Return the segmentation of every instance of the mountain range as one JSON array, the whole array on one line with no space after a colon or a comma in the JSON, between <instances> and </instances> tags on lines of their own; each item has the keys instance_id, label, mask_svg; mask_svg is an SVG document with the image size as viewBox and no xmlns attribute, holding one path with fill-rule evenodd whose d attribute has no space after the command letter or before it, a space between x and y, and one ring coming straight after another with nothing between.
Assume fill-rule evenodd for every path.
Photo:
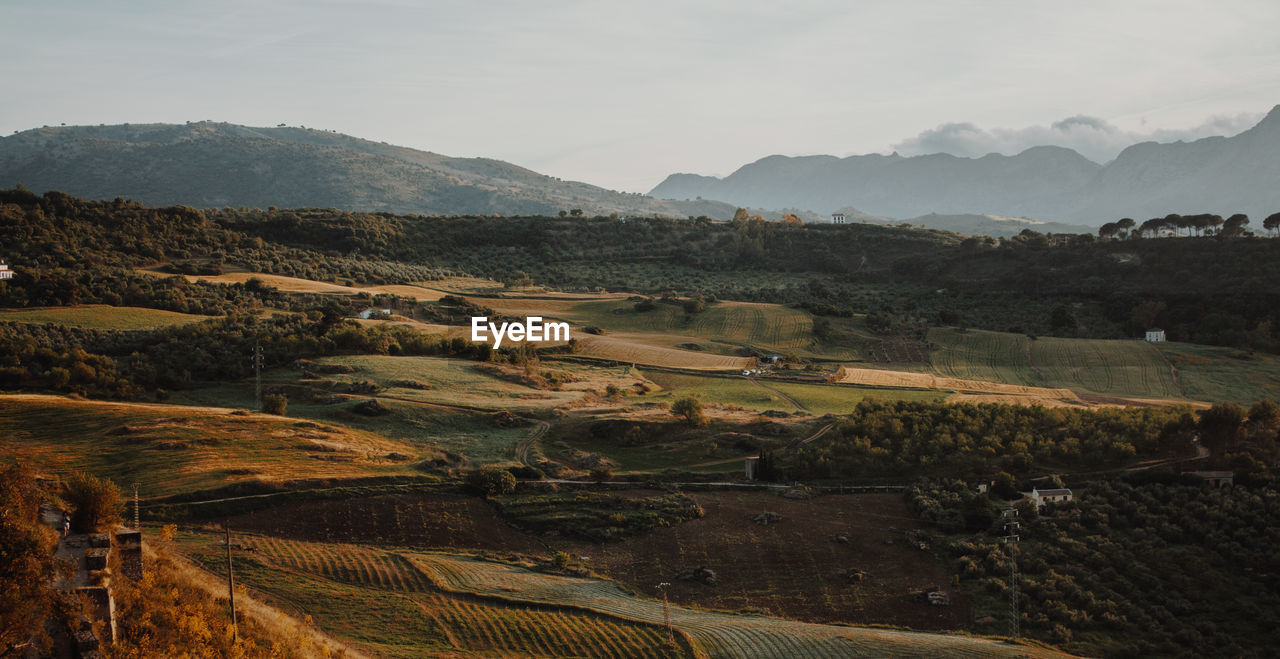
<instances>
[{"instance_id":1,"label":"mountain range","mask_svg":"<svg viewBox=\"0 0 1280 659\"><path fill-rule=\"evenodd\" d=\"M617 192L580 182L565 181L498 160L483 158L458 158L361 139L329 131L285 126L261 128L206 121L186 124L136 124L36 128L0 138L0 187L24 186L37 192L53 189L91 199L125 198L153 205L186 205L196 207L313 207L435 215L474 214L549 214L578 209L589 215L613 213L731 218L736 207L712 201L662 201L638 194Z\"/></svg>"},{"instance_id":2,"label":"mountain range","mask_svg":"<svg viewBox=\"0 0 1280 659\"><path fill-rule=\"evenodd\" d=\"M1135 144L1125 149L1111 163L1099 164L1068 148L1037 146L1012 156L990 154L976 159L940 154L905 157L896 155L765 157L722 178L674 173L649 193L661 199L716 199L743 206L804 208L825 214L851 205L872 215L907 219L930 214L984 214L1096 225L1128 216L1137 219L1206 212L1225 215L1241 211L1259 220L1280 210L1280 105L1254 127L1232 137L1211 137L1189 142Z\"/></svg>"}]
</instances>

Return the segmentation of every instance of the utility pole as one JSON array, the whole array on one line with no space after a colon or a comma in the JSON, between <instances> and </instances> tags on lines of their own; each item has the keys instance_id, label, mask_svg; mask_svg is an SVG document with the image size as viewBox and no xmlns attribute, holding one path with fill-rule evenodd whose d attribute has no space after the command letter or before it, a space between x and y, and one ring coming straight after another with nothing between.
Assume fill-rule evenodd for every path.
<instances>
[{"instance_id":1,"label":"utility pole","mask_svg":"<svg viewBox=\"0 0 1280 659\"><path fill-rule=\"evenodd\" d=\"M236 619L234 584L231 549L231 538L228 525L224 521L224 528L226 544L227 569L228 573L228 584L233 636L233 643L238 643L238 629Z\"/></svg>"},{"instance_id":2,"label":"utility pole","mask_svg":"<svg viewBox=\"0 0 1280 659\"><path fill-rule=\"evenodd\" d=\"M139 484L134 481L133 486L134 512L134 531L140 531L139 495Z\"/></svg>"},{"instance_id":3,"label":"utility pole","mask_svg":"<svg viewBox=\"0 0 1280 659\"><path fill-rule=\"evenodd\" d=\"M676 643L671 622L670 611L667 589L671 584L667 582L663 582L658 585L658 589L662 592L663 596L664 610L664 619L669 638L669 642L674 646Z\"/></svg>"},{"instance_id":4,"label":"utility pole","mask_svg":"<svg viewBox=\"0 0 1280 659\"><path fill-rule=\"evenodd\" d=\"M1018 512L1014 507L1004 508L1005 527L1006 535L1005 540L1009 553L1010 572L1009 577L1010 605L1010 636L1015 639L1020 638L1020 619L1018 589L1017 546L1019 540L1020 524L1018 520Z\"/></svg>"},{"instance_id":5,"label":"utility pole","mask_svg":"<svg viewBox=\"0 0 1280 659\"><path fill-rule=\"evenodd\" d=\"M255 339L254 351L252 357L252 361L255 374L255 398L257 410L261 411L263 407L262 396L262 386L261 373L263 365L263 353L260 344Z\"/></svg>"}]
</instances>

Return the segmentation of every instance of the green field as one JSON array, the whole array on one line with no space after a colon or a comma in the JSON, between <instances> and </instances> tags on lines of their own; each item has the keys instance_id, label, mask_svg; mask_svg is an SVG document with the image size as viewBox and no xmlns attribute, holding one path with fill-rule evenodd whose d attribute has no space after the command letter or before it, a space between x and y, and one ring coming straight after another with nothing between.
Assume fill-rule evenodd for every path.
<instances>
[{"instance_id":1,"label":"green field","mask_svg":"<svg viewBox=\"0 0 1280 659\"><path fill-rule=\"evenodd\" d=\"M495 427L488 412L457 410L399 400L379 399L391 412L381 416L364 416L351 410L357 403L368 400L371 396L352 396L341 402L330 404L310 400L295 392L291 393L287 411L289 417L336 425L381 436L410 446L413 452L435 454L437 449L472 462L485 463L513 463L516 443L533 430L532 426L509 428ZM252 384L224 386L177 392L172 399L190 405L213 405L251 409L254 405Z\"/></svg>"},{"instance_id":2,"label":"green field","mask_svg":"<svg viewBox=\"0 0 1280 659\"><path fill-rule=\"evenodd\" d=\"M1155 399L1251 402L1260 398L1280 396L1280 360L1271 355L1247 353L1233 349L1178 343L1155 344L1137 340L1103 340L1044 337L1033 340L1024 335L994 332L935 328L929 332L929 340L938 347L930 354L934 370L940 375L1040 387L1065 388L1082 394Z\"/></svg>"},{"instance_id":3,"label":"green field","mask_svg":"<svg viewBox=\"0 0 1280 659\"><path fill-rule=\"evenodd\" d=\"M721 377L692 375L659 371L644 371L647 378L663 387L664 391L646 397L657 400L670 401L688 395L698 395L705 402L735 405L752 410L806 411L812 414L847 414L861 400L867 399L927 401L940 400L945 397L944 393L931 391L811 384L780 381L766 378L758 379L756 384L744 377Z\"/></svg>"},{"instance_id":4,"label":"green field","mask_svg":"<svg viewBox=\"0 0 1280 659\"><path fill-rule=\"evenodd\" d=\"M320 375L320 379L348 383L369 380L380 386L379 394L428 403L521 411L543 410L580 400L587 391L603 392L610 383L625 389L640 380L626 375L623 369L564 362L545 362L534 368L535 372L551 371L565 374L570 379L556 390L535 388L494 374L492 366L470 360L429 357L346 356L320 359L317 364L342 364L355 370L349 374ZM398 386L395 382L415 381L431 385L427 390Z\"/></svg>"},{"instance_id":5,"label":"green field","mask_svg":"<svg viewBox=\"0 0 1280 659\"><path fill-rule=\"evenodd\" d=\"M146 405L78 401L52 396L0 396L0 452L27 460L62 476L78 470L108 478L124 488L137 481L144 496L155 497L219 487L242 481L278 481L309 478L347 478L416 473L407 460L395 461L385 457L394 452L416 457L422 454L435 455L434 451L348 428L301 423L296 419L257 415L239 416L211 410L173 405Z\"/></svg>"},{"instance_id":6,"label":"green field","mask_svg":"<svg viewBox=\"0 0 1280 659\"><path fill-rule=\"evenodd\" d=\"M175 325L181 325L207 320L208 316L137 307L118 307L102 305L84 305L71 307L53 307L11 310L0 310L0 320L33 323L52 323L89 329L116 330L143 330Z\"/></svg>"},{"instance_id":7,"label":"green field","mask_svg":"<svg viewBox=\"0 0 1280 659\"><path fill-rule=\"evenodd\" d=\"M582 325L595 325L610 331L653 335L652 346L673 347L692 338L708 340L703 349L718 354L733 354L734 347L745 346L782 353L793 352L801 356L837 359L855 359L858 354L857 346L863 338L855 329L858 322L832 318L833 336L829 341L821 342L813 336L813 317L806 312L781 305L734 302L721 302L708 305L705 310L696 314L686 314L680 306L659 303L652 311L636 312L632 301L616 301L594 301L579 303L557 315ZM675 342L667 337L679 337Z\"/></svg>"},{"instance_id":8,"label":"green field","mask_svg":"<svg viewBox=\"0 0 1280 659\"><path fill-rule=\"evenodd\" d=\"M1275 355L1184 343L1163 343L1158 348L1177 369L1181 386L1190 399L1212 401L1224 400L1247 404L1265 397L1280 401L1280 359Z\"/></svg>"}]
</instances>

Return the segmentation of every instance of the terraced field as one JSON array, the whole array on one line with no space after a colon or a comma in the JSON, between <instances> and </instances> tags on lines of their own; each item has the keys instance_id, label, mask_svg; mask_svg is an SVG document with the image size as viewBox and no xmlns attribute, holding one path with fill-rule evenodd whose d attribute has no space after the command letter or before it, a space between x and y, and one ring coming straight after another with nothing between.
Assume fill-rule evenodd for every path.
<instances>
[{"instance_id":1,"label":"terraced field","mask_svg":"<svg viewBox=\"0 0 1280 659\"><path fill-rule=\"evenodd\" d=\"M1006 656L1062 656L1045 650L968 637L802 623L752 615L738 615L671 607L671 624L692 638L700 650L710 657L774 657L783 658L853 656L983 657ZM450 555L421 553L406 555L417 566L449 590L512 601L576 607L658 625L665 620L661 601L640 599L619 589L611 582L594 579L541 574L516 566Z\"/></svg>"},{"instance_id":2,"label":"terraced field","mask_svg":"<svg viewBox=\"0 0 1280 659\"><path fill-rule=\"evenodd\" d=\"M1047 404L1058 403L1065 405L1082 405L1086 404L1076 394L1068 389L1056 389L999 383L976 380L968 380L923 373L842 367L833 378L835 382L875 386L900 387L930 390L952 390L963 394L994 394L1007 401Z\"/></svg>"},{"instance_id":3,"label":"terraced field","mask_svg":"<svg viewBox=\"0 0 1280 659\"><path fill-rule=\"evenodd\" d=\"M470 652L483 656L659 658L689 655L688 649L670 646L662 627L579 609L533 603L514 604L503 599L454 594L437 587L430 576L401 554L366 547L291 541L259 536L240 536L236 568L238 580L286 607L308 612L323 629L379 656L409 657ZM212 572L223 570L216 534L189 534L180 540L185 551ZM357 617L359 625L348 622Z\"/></svg>"},{"instance_id":4,"label":"terraced field","mask_svg":"<svg viewBox=\"0 0 1280 659\"><path fill-rule=\"evenodd\" d=\"M206 320L208 316L137 307L97 305L82 305L69 307L52 307L0 310L0 321L9 321L31 323L53 323L90 329L117 330L142 330L177 325L183 325Z\"/></svg>"}]
</instances>

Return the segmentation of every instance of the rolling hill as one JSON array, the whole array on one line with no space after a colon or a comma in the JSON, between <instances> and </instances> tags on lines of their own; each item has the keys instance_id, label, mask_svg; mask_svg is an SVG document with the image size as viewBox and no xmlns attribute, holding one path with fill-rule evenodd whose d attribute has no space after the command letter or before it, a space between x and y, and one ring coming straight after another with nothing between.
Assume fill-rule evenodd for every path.
<instances>
[{"instance_id":1,"label":"rolling hill","mask_svg":"<svg viewBox=\"0 0 1280 659\"><path fill-rule=\"evenodd\" d=\"M311 207L418 214L555 214L562 210L581 209L587 214L635 213L681 217L699 215L729 219L735 208L714 201L666 202L639 195L616 192L579 182L564 181L495 159L458 158L381 143L322 130L293 127L260 128L206 121L184 125L164 124L52 127L28 130L0 139L0 188L20 184L39 192L54 189L92 199L126 198L154 205L186 205L196 207Z\"/></svg>"}]
</instances>

